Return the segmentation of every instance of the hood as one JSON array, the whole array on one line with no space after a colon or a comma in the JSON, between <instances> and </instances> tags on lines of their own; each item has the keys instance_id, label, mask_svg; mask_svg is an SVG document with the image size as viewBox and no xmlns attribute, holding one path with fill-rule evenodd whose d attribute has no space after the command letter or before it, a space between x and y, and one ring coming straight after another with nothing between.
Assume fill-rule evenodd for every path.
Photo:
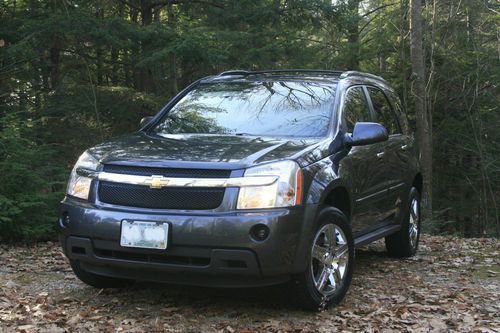
<instances>
[{"instance_id":1,"label":"hood","mask_svg":"<svg viewBox=\"0 0 500 333\"><path fill-rule=\"evenodd\" d=\"M269 161L285 159L300 159L317 148L322 138L279 138L248 136L220 135L192 134L181 134L158 136L149 135L143 132L138 132L112 140L91 148L89 152L102 163L149 165L155 165L169 167L198 164L217 163L219 167L233 169L242 168Z\"/></svg>"}]
</instances>

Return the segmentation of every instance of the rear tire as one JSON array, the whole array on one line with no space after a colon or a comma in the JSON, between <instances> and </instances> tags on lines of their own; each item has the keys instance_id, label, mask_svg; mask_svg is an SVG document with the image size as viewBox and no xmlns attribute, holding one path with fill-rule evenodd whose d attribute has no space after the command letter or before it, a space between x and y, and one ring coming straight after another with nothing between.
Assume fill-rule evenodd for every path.
<instances>
[{"instance_id":1,"label":"rear tire","mask_svg":"<svg viewBox=\"0 0 500 333\"><path fill-rule=\"evenodd\" d=\"M321 210L316 221L316 228L308 250L308 261L305 272L295 277L295 295L299 306L307 310L320 311L332 305L337 304L343 299L347 292L351 282L353 273L355 249L351 228L346 217L338 208L327 207Z\"/></svg>"},{"instance_id":2,"label":"rear tire","mask_svg":"<svg viewBox=\"0 0 500 333\"><path fill-rule=\"evenodd\" d=\"M70 260L70 265L75 275L83 282L88 285L99 289L108 288L122 288L130 285L135 281L124 279L114 278L95 274L88 272L81 268L80 261Z\"/></svg>"},{"instance_id":3,"label":"rear tire","mask_svg":"<svg viewBox=\"0 0 500 333\"><path fill-rule=\"evenodd\" d=\"M386 237L385 242L388 253L392 256L397 257L410 257L416 254L419 242L421 225L420 204L420 195L418 191L415 187L412 187L410 191L408 200L405 209L400 230L396 233Z\"/></svg>"}]
</instances>

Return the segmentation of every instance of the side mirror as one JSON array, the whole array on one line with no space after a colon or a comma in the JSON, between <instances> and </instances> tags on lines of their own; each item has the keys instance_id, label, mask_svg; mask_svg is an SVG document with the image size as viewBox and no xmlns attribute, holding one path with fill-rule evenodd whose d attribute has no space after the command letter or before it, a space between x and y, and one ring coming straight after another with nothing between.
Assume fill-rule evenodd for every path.
<instances>
[{"instance_id":1,"label":"side mirror","mask_svg":"<svg viewBox=\"0 0 500 333\"><path fill-rule=\"evenodd\" d=\"M140 128L142 128L150 122L153 118L153 116L146 116L148 117L143 117L140 122L139 127Z\"/></svg>"},{"instance_id":2,"label":"side mirror","mask_svg":"<svg viewBox=\"0 0 500 333\"><path fill-rule=\"evenodd\" d=\"M388 140L388 133L385 127L378 123L368 122L359 122L355 124L352 135L347 139L346 144L349 146L358 146L367 145L375 143L382 142Z\"/></svg>"}]
</instances>

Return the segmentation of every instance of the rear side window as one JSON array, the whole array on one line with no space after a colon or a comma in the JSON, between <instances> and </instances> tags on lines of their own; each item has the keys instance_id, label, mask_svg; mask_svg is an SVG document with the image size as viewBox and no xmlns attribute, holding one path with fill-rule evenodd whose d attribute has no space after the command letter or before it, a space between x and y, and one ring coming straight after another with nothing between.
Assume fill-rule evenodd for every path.
<instances>
[{"instance_id":1,"label":"rear side window","mask_svg":"<svg viewBox=\"0 0 500 333\"><path fill-rule=\"evenodd\" d=\"M397 134L401 133L397 118L387 98L383 92L379 89L372 87L367 87L375 113L376 117L376 121L384 126L388 130L389 135L393 134Z\"/></svg>"},{"instance_id":2,"label":"rear side window","mask_svg":"<svg viewBox=\"0 0 500 333\"><path fill-rule=\"evenodd\" d=\"M356 122L370 122L371 118L366 100L362 87L351 87L347 92L345 98L343 113L344 118L348 132L352 133L354 126Z\"/></svg>"},{"instance_id":3,"label":"rear side window","mask_svg":"<svg viewBox=\"0 0 500 333\"><path fill-rule=\"evenodd\" d=\"M393 107L399 122L399 124L403 133L408 133L410 129L409 128L408 119L400 100L398 96L393 92L389 91L387 94L392 103L391 103Z\"/></svg>"}]
</instances>

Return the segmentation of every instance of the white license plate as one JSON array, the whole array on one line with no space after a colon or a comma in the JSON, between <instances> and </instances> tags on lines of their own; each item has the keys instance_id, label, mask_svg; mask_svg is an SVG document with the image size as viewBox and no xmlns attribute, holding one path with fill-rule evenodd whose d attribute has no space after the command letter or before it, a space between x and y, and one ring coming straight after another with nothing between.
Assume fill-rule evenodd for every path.
<instances>
[{"instance_id":1,"label":"white license plate","mask_svg":"<svg viewBox=\"0 0 500 333\"><path fill-rule=\"evenodd\" d=\"M169 225L168 223L163 223L139 221L129 221L123 220L121 226L121 234L120 245L124 247L146 248L155 249L167 249Z\"/></svg>"}]
</instances>

